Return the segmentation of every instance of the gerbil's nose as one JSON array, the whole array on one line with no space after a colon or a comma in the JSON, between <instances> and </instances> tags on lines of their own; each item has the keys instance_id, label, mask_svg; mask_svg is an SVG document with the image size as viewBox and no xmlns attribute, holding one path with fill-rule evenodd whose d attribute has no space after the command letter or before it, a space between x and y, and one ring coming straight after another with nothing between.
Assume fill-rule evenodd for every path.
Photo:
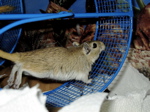
<instances>
[{"instance_id":1,"label":"gerbil's nose","mask_svg":"<svg viewBox=\"0 0 150 112\"><path fill-rule=\"evenodd\" d=\"M101 49L104 50L105 50L105 45L102 41L101 43Z\"/></svg>"}]
</instances>

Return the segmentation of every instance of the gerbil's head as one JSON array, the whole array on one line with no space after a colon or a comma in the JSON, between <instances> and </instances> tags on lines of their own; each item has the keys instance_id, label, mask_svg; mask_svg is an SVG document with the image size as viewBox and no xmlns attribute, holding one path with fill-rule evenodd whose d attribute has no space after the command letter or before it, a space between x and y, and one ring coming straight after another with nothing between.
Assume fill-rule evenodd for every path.
<instances>
[{"instance_id":1,"label":"gerbil's head","mask_svg":"<svg viewBox=\"0 0 150 112\"><path fill-rule=\"evenodd\" d=\"M99 41L91 41L89 42L85 42L81 45L83 45L83 53L85 54L89 61L92 61L94 63L97 59L98 58L100 53L104 50L105 50L105 46L103 42Z\"/></svg>"}]
</instances>

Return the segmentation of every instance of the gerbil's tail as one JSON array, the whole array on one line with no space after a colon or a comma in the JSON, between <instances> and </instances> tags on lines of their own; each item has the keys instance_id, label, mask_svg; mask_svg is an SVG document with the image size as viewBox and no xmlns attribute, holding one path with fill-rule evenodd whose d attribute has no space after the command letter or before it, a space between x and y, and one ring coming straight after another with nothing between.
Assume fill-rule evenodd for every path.
<instances>
[{"instance_id":1,"label":"gerbil's tail","mask_svg":"<svg viewBox=\"0 0 150 112\"><path fill-rule=\"evenodd\" d=\"M19 60L19 55L18 57L17 53L10 54L10 53L5 52L1 50L0 51L0 57L4 59L11 60L9 61L15 62Z\"/></svg>"}]
</instances>

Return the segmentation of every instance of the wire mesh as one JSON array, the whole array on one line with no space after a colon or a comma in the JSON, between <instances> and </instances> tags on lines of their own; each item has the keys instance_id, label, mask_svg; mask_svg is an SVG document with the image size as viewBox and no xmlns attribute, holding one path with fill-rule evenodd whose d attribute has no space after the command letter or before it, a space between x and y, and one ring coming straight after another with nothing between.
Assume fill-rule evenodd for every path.
<instances>
[{"instance_id":1,"label":"wire mesh","mask_svg":"<svg viewBox=\"0 0 150 112\"><path fill-rule=\"evenodd\" d=\"M14 48L15 48L19 38L20 38L21 30L20 28L16 28L18 29L13 29L3 33L3 34L0 35L0 49L1 49L10 53L13 52ZM2 13L5 17L5 14L19 14L23 13L22 3L21 0L0 0L0 6L4 6L6 5L15 7L13 8L15 9L9 12ZM0 64L1 66L4 62L4 60L2 59L0 59ZM3 26L3 23L0 24Z\"/></svg>"}]
</instances>

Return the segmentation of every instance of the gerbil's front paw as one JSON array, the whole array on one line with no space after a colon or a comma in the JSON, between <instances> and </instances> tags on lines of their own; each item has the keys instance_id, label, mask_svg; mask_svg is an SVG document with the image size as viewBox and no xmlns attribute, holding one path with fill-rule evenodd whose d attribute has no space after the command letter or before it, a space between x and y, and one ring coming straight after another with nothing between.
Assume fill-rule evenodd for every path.
<instances>
[{"instance_id":1,"label":"gerbil's front paw","mask_svg":"<svg viewBox=\"0 0 150 112\"><path fill-rule=\"evenodd\" d=\"M87 84L91 83L92 81L92 79L89 79L87 82Z\"/></svg>"},{"instance_id":2,"label":"gerbil's front paw","mask_svg":"<svg viewBox=\"0 0 150 112\"><path fill-rule=\"evenodd\" d=\"M87 84L91 83L92 81L92 79L87 79L89 80L84 81L86 80L82 81L85 82Z\"/></svg>"}]
</instances>

